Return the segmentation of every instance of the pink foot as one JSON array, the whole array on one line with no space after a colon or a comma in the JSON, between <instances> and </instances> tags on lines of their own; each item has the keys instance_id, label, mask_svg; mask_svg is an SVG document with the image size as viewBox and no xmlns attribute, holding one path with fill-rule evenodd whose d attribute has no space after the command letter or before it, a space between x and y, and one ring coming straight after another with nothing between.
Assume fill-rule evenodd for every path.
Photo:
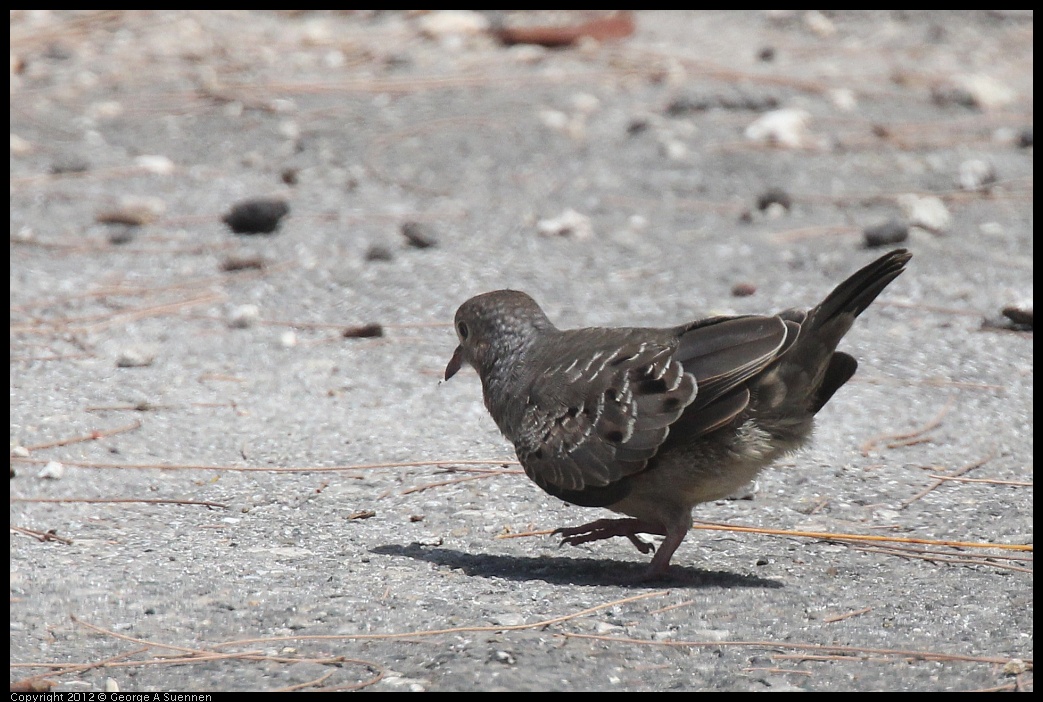
<instances>
[{"instance_id":1,"label":"pink foot","mask_svg":"<svg viewBox=\"0 0 1043 702\"><path fill-rule=\"evenodd\" d=\"M643 582L662 578L667 575L670 559L687 534L688 527L673 529L667 529L660 525L636 519L601 519L581 526L557 529L552 533L562 536L561 544L578 545L619 536L626 536L642 554L656 552L647 570L639 576L633 579L633 582ZM657 551L652 544L638 537L637 533L657 534L665 536L664 540Z\"/></svg>"},{"instance_id":2,"label":"pink foot","mask_svg":"<svg viewBox=\"0 0 1043 702\"><path fill-rule=\"evenodd\" d=\"M618 536L626 536L640 552L645 554L652 553L655 549L654 545L638 537L637 533L664 534L662 527L635 519L602 519L590 523L575 527L557 529L552 533L563 536L561 545L567 544L575 546L593 541L606 539Z\"/></svg>"}]
</instances>

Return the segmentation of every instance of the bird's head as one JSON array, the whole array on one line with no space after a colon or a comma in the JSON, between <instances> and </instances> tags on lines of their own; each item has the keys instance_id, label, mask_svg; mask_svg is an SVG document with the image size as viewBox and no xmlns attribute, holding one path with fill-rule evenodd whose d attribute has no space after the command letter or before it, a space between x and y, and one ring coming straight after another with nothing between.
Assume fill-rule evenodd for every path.
<instances>
[{"instance_id":1,"label":"bird's head","mask_svg":"<svg viewBox=\"0 0 1043 702\"><path fill-rule=\"evenodd\" d=\"M495 371L497 365L517 363L526 348L541 332L554 328L539 306L528 294L513 290L499 290L472 297L460 306L455 315L454 326L459 340L459 344L445 370L445 380L449 379L458 372L464 363L471 365L483 379Z\"/></svg>"}]
</instances>

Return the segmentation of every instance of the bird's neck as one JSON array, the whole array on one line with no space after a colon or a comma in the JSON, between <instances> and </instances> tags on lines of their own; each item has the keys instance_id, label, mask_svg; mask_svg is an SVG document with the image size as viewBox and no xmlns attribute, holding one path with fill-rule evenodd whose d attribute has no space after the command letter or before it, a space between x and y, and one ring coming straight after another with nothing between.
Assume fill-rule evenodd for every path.
<instances>
[{"instance_id":1,"label":"bird's neck","mask_svg":"<svg viewBox=\"0 0 1043 702\"><path fill-rule=\"evenodd\" d=\"M505 427L515 425L521 421L521 417L511 416L512 411L523 411L528 402L525 397L519 397L531 385L532 379L526 370L531 368L531 360L549 340L549 336L560 332L552 327L514 339L509 349L501 349L495 356L495 362L480 373L483 385L483 393L487 408L499 427L506 432Z\"/></svg>"},{"instance_id":2,"label":"bird's neck","mask_svg":"<svg viewBox=\"0 0 1043 702\"><path fill-rule=\"evenodd\" d=\"M516 399L517 395L523 388L522 370L525 366L526 353L522 352L502 357L482 374L483 393L487 408L497 424L502 428L512 419L508 416L510 408L522 405Z\"/></svg>"}]
</instances>

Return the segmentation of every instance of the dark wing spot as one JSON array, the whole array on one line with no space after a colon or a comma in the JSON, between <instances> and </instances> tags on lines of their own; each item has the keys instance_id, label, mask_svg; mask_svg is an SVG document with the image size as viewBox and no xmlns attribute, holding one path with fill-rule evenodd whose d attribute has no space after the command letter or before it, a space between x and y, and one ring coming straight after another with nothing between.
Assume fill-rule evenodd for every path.
<instances>
[{"instance_id":1,"label":"dark wing spot","mask_svg":"<svg viewBox=\"0 0 1043 702\"><path fill-rule=\"evenodd\" d=\"M657 394L667 392L667 387L666 382L662 379L656 380L643 380L637 384L639 394Z\"/></svg>"},{"instance_id":2,"label":"dark wing spot","mask_svg":"<svg viewBox=\"0 0 1043 702\"><path fill-rule=\"evenodd\" d=\"M670 413L677 411L682 405L682 400L677 397L668 397L663 401L662 408L663 412Z\"/></svg>"},{"instance_id":3,"label":"dark wing spot","mask_svg":"<svg viewBox=\"0 0 1043 702\"><path fill-rule=\"evenodd\" d=\"M608 432L604 437L609 441L613 443L620 443L623 441L624 435L622 431L615 430Z\"/></svg>"}]
</instances>

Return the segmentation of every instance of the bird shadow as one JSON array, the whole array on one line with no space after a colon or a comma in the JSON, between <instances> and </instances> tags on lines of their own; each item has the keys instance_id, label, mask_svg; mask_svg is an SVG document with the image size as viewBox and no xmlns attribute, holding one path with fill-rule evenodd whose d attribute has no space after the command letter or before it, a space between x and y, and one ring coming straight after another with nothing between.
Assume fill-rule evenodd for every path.
<instances>
[{"instance_id":1,"label":"bird shadow","mask_svg":"<svg viewBox=\"0 0 1043 702\"><path fill-rule=\"evenodd\" d=\"M590 586L622 585L641 588L660 588L664 586L695 588L782 588L782 582L754 576L724 571L713 571L673 564L665 577L649 581L639 581L648 564L608 559L599 559L568 556L548 556L536 557L490 554L474 554L441 547L429 547L414 543L408 545L392 544L377 546L370 549L371 553L387 556L409 558L459 570L470 576L495 577L519 581L541 580L548 583Z\"/></svg>"}]
</instances>

